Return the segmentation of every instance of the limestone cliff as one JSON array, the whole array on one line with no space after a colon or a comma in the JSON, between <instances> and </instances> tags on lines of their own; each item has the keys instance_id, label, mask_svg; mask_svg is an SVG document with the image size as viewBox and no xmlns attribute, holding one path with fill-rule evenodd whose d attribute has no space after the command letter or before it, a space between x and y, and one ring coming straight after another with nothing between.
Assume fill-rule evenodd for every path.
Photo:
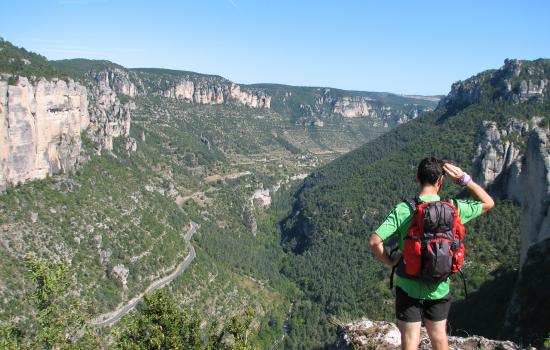
<instances>
[{"instance_id":1,"label":"limestone cliff","mask_svg":"<svg viewBox=\"0 0 550 350\"><path fill-rule=\"evenodd\" d=\"M116 66L106 66L101 69L89 69L85 75L92 77L103 89L108 88L120 94L131 97L140 96L159 96L177 99L199 104L221 104L230 102L255 108L270 108L271 98L263 90L245 88L221 77L188 72L166 70L162 69L143 69L129 70Z\"/></svg>"},{"instance_id":2,"label":"limestone cliff","mask_svg":"<svg viewBox=\"0 0 550 350\"><path fill-rule=\"evenodd\" d=\"M24 77L19 77L15 85L8 84L8 78L7 74L0 81L0 190L4 190L8 184L16 184L28 180L39 179L60 171L65 172L72 172L78 164L81 144L80 133L89 125L87 89L72 80L67 81L54 79L49 81L45 79L41 79L34 84Z\"/></svg>"},{"instance_id":3,"label":"limestone cliff","mask_svg":"<svg viewBox=\"0 0 550 350\"><path fill-rule=\"evenodd\" d=\"M550 237L550 218L547 214L550 198L550 157L548 135L548 129L538 126L541 118L534 118L529 122L510 120L504 127L499 128L497 123L485 121L480 127L476 139L476 151L473 161L473 176L476 182L490 189L497 197L512 199L522 205L522 246L520 254L520 263L523 264L530 246Z\"/></svg>"},{"instance_id":4,"label":"limestone cliff","mask_svg":"<svg viewBox=\"0 0 550 350\"><path fill-rule=\"evenodd\" d=\"M230 96L234 99L240 103L251 107L262 108L271 108L271 97L264 92L260 91L253 91L242 90L240 86L233 83L230 88Z\"/></svg>"},{"instance_id":5,"label":"limestone cliff","mask_svg":"<svg viewBox=\"0 0 550 350\"><path fill-rule=\"evenodd\" d=\"M522 205L522 243L520 255L520 261L522 265L525 262L528 250L533 246L546 239L550 238L550 149L549 130L544 128L535 128L530 134L525 155L525 163L522 169L522 179L524 198Z\"/></svg>"},{"instance_id":6,"label":"limestone cliff","mask_svg":"<svg viewBox=\"0 0 550 350\"><path fill-rule=\"evenodd\" d=\"M366 98L360 97L352 97L346 96L340 98L334 103L333 112L341 115L344 117L348 117L369 116L369 110L373 108L369 106Z\"/></svg>"},{"instance_id":7,"label":"limestone cliff","mask_svg":"<svg viewBox=\"0 0 550 350\"><path fill-rule=\"evenodd\" d=\"M260 91L253 91L241 89L239 85L227 82L215 82L213 83L201 80L197 81L186 78L175 82L173 86L153 92L153 94L158 94L167 97L179 99L199 104L221 104L232 101L236 103L254 108L270 108L271 97Z\"/></svg>"},{"instance_id":8,"label":"limestone cliff","mask_svg":"<svg viewBox=\"0 0 550 350\"><path fill-rule=\"evenodd\" d=\"M97 144L97 148L98 154L102 149L113 150L113 138L121 136L128 136L130 131L131 115L130 116L131 103L122 103L119 99L115 91L111 88L112 84L108 84L109 81L114 82L118 80L100 80L97 84L89 84L90 107L89 112L90 122L90 126L87 132L88 136ZM131 91L136 91L132 88L127 88Z\"/></svg>"},{"instance_id":9,"label":"limestone cliff","mask_svg":"<svg viewBox=\"0 0 550 350\"><path fill-rule=\"evenodd\" d=\"M100 73L97 80L87 82L87 87L70 79L65 80L54 78L48 80L43 78L33 82L26 77L4 74L0 78L0 193L8 186L34 179L41 179L59 172L72 173L80 163L81 133L86 130L89 137L97 143L98 153L101 149L112 150L113 137L128 136L130 127L130 104L121 103L111 85L131 93L136 92L135 88L114 75ZM128 151L135 150L138 145L134 143L126 147Z\"/></svg>"},{"instance_id":10,"label":"limestone cliff","mask_svg":"<svg viewBox=\"0 0 550 350\"><path fill-rule=\"evenodd\" d=\"M130 97L134 97L138 95L138 88L134 83L135 79L125 68L112 67L105 69L91 70L88 75L94 78L101 90L105 90L109 89ZM143 91L143 87L139 87Z\"/></svg>"},{"instance_id":11,"label":"limestone cliff","mask_svg":"<svg viewBox=\"0 0 550 350\"><path fill-rule=\"evenodd\" d=\"M510 120L506 125L500 128L496 122L488 121L484 121L479 127L475 142L476 146L475 154L473 160L473 177L475 181L484 187L491 187L492 192L504 197L512 199L518 202L522 201L521 181L520 178L525 139L530 128L529 123L514 120Z\"/></svg>"},{"instance_id":12,"label":"limestone cliff","mask_svg":"<svg viewBox=\"0 0 550 350\"><path fill-rule=\"evenodd\" d=\"M506 334L516 339L529 340L538 339L540 343L547 335L547 325L550 321L550 317L546 311L550 306L550 301L540 293L550 287L550 129L539 125L541 118L532 118L531 123L511 121L503 128L498 128L494 122L484 122L480 128L477 139L477 149L474 161L474 176L482 185L487 186L499 197L513 199L521 204L521 226L520 271L513 295L507 309L505 324Z\"/></svg>"}]
</instances>

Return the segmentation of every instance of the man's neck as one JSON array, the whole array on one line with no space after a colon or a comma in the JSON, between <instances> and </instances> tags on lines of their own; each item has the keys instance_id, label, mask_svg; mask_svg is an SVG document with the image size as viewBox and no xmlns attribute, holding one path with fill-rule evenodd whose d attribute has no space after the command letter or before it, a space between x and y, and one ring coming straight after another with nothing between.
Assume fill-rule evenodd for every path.
<instances>
[{"instance_id":1,"label":"man's neck","mask_svg":"<svg viewBox=\"0 0 550 350\"><path fill-rule=\"evenodd\" d=\"M419 196L421 197L424 196L433 196L438 195L438 188L434 187L436 186L429 185L421 188Z\"/></svg>"}]
</instances>

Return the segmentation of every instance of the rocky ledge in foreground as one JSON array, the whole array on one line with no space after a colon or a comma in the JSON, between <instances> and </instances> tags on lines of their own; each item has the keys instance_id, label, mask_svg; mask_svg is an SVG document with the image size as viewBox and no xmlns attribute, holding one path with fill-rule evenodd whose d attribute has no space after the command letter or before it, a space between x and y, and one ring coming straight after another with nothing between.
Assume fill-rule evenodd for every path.
<instances>
[{"instance_id":1,"label":"rocky ledge in foreground","mask_svg":"<svg viewBox=\"0 0 550 350\"><path fill-rule=\"evenodd\" d=\"M400 349L401 342L400 337L400 333L396 325L390 322L380 321L363 320L358 322L338 326L337 335L336 349L342 350L347 349L361 350L374 349L387 350ZM463 337L457 337L451 336L449 339L449 348L453 350L472 350L476 349L495 350L518 350L523 348L510 341L499 341L487 339L479 336ZM421 339L420 350L426 350L431 349L428 336L423 326L421 333Z\"/></svg>"}]
</instances>

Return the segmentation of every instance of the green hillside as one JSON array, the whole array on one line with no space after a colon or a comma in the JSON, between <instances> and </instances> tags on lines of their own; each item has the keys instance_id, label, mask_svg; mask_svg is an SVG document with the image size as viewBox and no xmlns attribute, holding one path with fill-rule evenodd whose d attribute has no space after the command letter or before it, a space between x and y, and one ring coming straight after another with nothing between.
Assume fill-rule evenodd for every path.
<instances>
[{"instance_id":1,"label":"green hillside","mask_svg":"<svg viewBox=\"0 0 550 350\"><path fill-rule=\"evenodd\" d=\"M23 48L17 47L0 37L0 72L38 78L43 77L49 78L54 77L62 77L62 75L56 68L52 66L44 56L27 50Z\"/></svg>"},{"instance_id":2,"label":"green hillside","mask_svg":"<svg viewBox=\"0 0 550 350\"><path fill-rule=\"evenodd\" d=\"M549 60L521 61L522 71L512 81L512 92L502 91L501 71L487 71L458 84L435 112L401 126L364 146L343 156L313 172L296 193L293 211L282 223L284 230L284 248L289 254L282 272L299 285L305 296L297 300L290 326L289 346L296 348L317 348L333 342L334 320L348 320L360 317L393 320L393 296L387 286L389 271L371 255L367 242L368 236L380 223L392 207L401 200L416 195L415 172L418 161L426 156L434 155L458 165L471 173L477 129L483 120L492 120L503 126L512 118L525 121L534 116L545 116L546 121L550 120L550 103L547 97L538 96L519 102L514 92L520 92L515 86L522 80L543 72L546 78L550 75ZM452 293L457 303L451 314L451 328L492 337L507 337L501 331L506 307L517 274L520 236L519 206L509 201L498 200L495 210L468 225L468 263L465 268L472 297L467 301L463 301L463 292L457 277L453 281ZM445 184L442 196L464 196L454 184Z\"/></svg>"}]
</instances>

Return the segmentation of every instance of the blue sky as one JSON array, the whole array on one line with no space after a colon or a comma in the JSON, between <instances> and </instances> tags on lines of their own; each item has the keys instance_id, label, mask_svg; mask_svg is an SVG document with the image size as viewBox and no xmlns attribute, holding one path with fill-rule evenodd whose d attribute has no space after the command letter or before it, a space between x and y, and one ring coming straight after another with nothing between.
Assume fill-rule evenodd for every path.
<instances>
[{"instance_id":1,"label":"blue sky","mask_svg":"<svg viewBox=\"0 0 550 350\"><path fill-rule=\"evenodd\" d=\"M446 94L452 83L486 69L500 67L505 58L533 59L550 57L550 1L520 0L401 1L241 0L163 1L119 0L0 0L0 35L15 44L40 53L51 59L82 57L96 59L107 59L128 67L156 67L187 70L221 75L239 83L266 82L412 94Z\"/></svg>"}]
</instances>

